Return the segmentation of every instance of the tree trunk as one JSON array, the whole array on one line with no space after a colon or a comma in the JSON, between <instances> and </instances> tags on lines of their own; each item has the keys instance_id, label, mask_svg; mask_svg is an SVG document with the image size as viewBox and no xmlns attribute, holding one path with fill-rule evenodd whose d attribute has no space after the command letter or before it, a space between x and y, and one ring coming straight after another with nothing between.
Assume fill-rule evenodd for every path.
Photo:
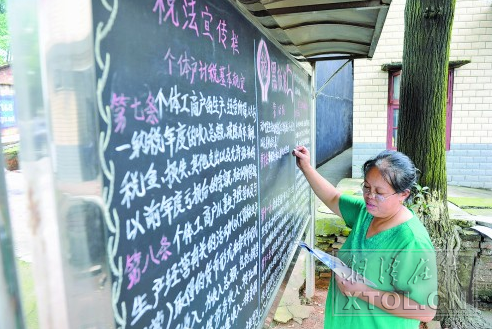
<instances>
[{"instance_id":1,"label":"tree trunk","mask_svg":"<svg viewBox=\"0 0 492 329\"><path fill-rule=\"evenodd\" d=\"M438 260L438 288L439 304L437 320L440 320L443 328L483 328L484 322L473 307L466 304L466 297L461 291L456 269L457 254L460 248L460 238L454 225L450 220L447 205L447 183L445 150L446 116L446 104L450 40L456 0L407 0L405 10L405 25L403 57L397 144L399 150L409 156L421 172L419 184L430 188L426 198L428 210L420 214L437 250Z\"/></svg>"}]
</instances>

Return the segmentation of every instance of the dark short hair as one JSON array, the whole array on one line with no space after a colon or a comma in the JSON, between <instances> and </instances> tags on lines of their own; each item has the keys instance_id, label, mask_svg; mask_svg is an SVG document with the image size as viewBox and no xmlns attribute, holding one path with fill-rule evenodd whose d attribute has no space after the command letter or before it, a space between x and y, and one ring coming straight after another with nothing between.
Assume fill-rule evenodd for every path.
<instances>
[{"instance_id":1,"label":"dark short hair","mask_svg":"<svg viewBox=\"0 0 492 329\"><path fill-rule=\"evenodd\" d=\"M389 183L394 190L398 193L404 192L406 190L412 190L412 188L415 184L417 180L417 170L411 159L406 155L400 152L391 150L384 150L375 157L365 162L362 168L363 172L365 178L369 170L375 167L378 169L385 181Z\"/></svg>"}]
</instances>

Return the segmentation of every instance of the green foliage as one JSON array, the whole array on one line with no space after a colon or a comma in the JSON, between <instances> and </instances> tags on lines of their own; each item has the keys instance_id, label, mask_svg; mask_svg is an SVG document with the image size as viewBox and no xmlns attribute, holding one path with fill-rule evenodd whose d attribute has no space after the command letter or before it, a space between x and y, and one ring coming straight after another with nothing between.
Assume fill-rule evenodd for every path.
<instances>
[{"instance_id":1,"label":"green foliage","mask_svg":"<svg viewBox=\"0 0 492 329\"><path fill-rule=\"evenodd\" d=\"M3 157L5 165L5 167L9 170L15 170L19 169L19 155L18 157L19 149L19 145L17 142L16 144L12 144L8 146L4 146L3 151Z\"/></svg>"},{"instance_id":2,"label":"green foliage","mask_svg":"<svg viewBox=\"0 0 492 329\"><path fill-rule=\"evenodd\" d=\"M37 304L36 300L34 279L32 271L32 264L30 263L19 260L17 260L17 270L20 288L21 292L22 304L26 328L33 329L39 329Z\"/></svg>"},{"instance_id":3,"label":"green foliage","mask_svg":"<svg viewBox=\"0 0 492 329\"><path fill-rule=\"evenodd\" d=\"M17 154L19 151L19 143L14 143L16 144L7 145L3 147L3 153L6 155L13 154Z\"/></svg>"},{"instance_id":4,"label":"green foliage","mask_svg":"<svg viewBox=\"0 0 492 329\"><path fill-rule=\"evenodd\" d=\"M0 0L0 49L3 53L7 53L10 49L10 34L8 28L7 16L6 7L6 0ZM0 65L2 65L6 64L6 58L2 56L0 56Z\"/></svg>"},{"instance_id":5,"label":"green foliage","mask_svg":"<svg viewBox=\"0 0 492 329\"><path fill-rule=\"evenodd\" d=\"M428 196L430 195L430 191L428 186L422 186L416 183L413 187L411 191L411 195L404 204L411 209L416 213L420 215L426 216L430 215L430 211L432 206L427 202Z\"/></svg>"}]
</instances>

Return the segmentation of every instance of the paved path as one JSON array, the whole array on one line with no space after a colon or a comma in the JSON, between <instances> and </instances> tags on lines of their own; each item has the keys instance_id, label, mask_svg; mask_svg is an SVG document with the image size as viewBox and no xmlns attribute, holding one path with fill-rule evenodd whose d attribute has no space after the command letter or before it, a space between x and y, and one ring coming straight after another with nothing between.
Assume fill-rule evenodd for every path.
<instances>
[{"instance_id":1,"label":"paved path","mask_svg":"<svg viewBox=\"0 0 492 329\"><path fill-rule=\"evenodd\" d=\"M350 148L330 160L318 168L317 167L317 171L326 179L335 186L343 179L352 176L352 148Z\"/></svg>"},{"instance_id":2,"label":"paved path","mask_svg":"<svg viewBox=\"0 0 492 329\"><path fill-rule=\"evenodd\" d=\"M13 237L15 257L27 262L32 262L32 250L33 246L31 237L29 219L27 201L25 190L25 183L24 176L21 171L4 171L9 205L10 219Z\"/></svg>"},{"instance_id":3,"label":"paved path","mask_svg":"<svg viewBox=\"0 0 492 329\"><path fill-rule=\"evenodd\" d=\"M317 171L327 180L333 185L336 186L342 179L347 178L352 176L352 148L350 148L330 160L318 168L317 167ZM315 196L315 200L316 210L320 204L321 206L321 201Z\"/></svg>"}]
</instances>

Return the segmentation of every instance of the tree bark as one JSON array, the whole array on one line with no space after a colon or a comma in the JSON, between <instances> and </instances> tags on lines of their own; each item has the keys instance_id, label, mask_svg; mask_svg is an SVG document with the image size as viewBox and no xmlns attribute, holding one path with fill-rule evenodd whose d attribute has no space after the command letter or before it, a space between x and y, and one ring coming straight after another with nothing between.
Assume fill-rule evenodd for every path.
<instances>
[{"instance_id":1,"label":"tree bark","mask_svg":"<svg viewBox=\"0 0 492 329\"><path fill-rule=\"evenodd\" d=\"M466 304L466 297L462 292L457 274L456 261L461 242L456 228L450 220L447 205L447 182L445 144L446 136L446 105L450 40L456 0L407 0L405 8L405 23L401 86L397 144L398 149L409 156L421 173L419 185L430 187L426 199L428 211L419 214L425 225L437 250L438 272L438 289L439 303L437 319L440 320L443 328L483 328L485 323L474 308Z\"/></svg>"}]
</instances>

